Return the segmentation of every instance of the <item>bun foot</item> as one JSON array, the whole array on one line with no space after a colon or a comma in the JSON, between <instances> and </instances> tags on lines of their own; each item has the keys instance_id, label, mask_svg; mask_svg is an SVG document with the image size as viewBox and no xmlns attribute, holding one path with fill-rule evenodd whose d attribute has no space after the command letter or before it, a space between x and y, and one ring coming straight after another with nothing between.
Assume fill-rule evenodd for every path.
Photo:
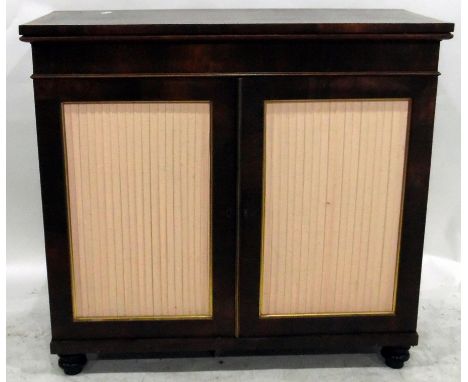
<instances>
[{"instance_id":1,"label":"bun foot","mask_svg":"<svg viewBox=\"0 0 468 382\"><path fill-rule=\"evenodd\" d=\"M385 358L385 364L389 367L395 369L400 369L404 366L404 362L408 361L410 357L409 352L409 347L383 347L381 351L381 355Z\"/></svg>"},{"instance_id":2,"label":"bun foot","mask_svg":"<svg viewBox=\"0 0 468 382\"><path fill-rule=\"evenodd\" d=\"M76 375L80 373L87 362L87 358L85 354L75 354L71 355L59 355L58 366L63 369L64 373L67 375Z\"/></svg>"}]
</instances>

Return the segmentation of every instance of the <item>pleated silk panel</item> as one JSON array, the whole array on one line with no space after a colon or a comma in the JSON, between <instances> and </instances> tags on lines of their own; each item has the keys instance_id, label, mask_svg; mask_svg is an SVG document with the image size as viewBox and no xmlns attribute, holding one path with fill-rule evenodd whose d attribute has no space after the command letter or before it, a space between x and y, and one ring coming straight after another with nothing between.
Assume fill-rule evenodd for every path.
<instances>
[{"instance_id":1,"label":"pleated silk panel","mask_svg":"<svg viewBox=\"0 0 468 382\"><path fill-rule=\"evenodd\" d=\"M402 202L403 177L405 164L409 100L389 100L274 101L265 103L264 203L260 305L260 316L331 314L386 314L394 311Z\"/></svg>"},{"instance_id":2,"label":"pleated silk panel","mask_svg":"<svg viewBox=\"0 0 468 382\"><path fill-rule=\"evenodd\" d=\"M72 264L74 318L86 320L92 319L201 318L211 316L210 181L211 156L210 141L210 104L206 102L121 102L115 103L67 103L63 104Z\"/></svg>"}]
</instances>

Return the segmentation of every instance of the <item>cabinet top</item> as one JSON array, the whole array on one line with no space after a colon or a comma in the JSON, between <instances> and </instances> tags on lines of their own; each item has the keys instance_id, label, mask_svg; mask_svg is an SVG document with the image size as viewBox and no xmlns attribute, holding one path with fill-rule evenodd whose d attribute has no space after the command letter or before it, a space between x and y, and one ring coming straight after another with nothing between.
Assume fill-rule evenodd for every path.
<instances>
[{"instance_id":1,"label":"cabinet top","mask_svg":"<svg viewBox=\"0 0 468 382\"><path fill-rule=\"evenodd\" d=\"M319 37L341 37L345 34L360 37L381 35L399 35L399 38L410 38L429 36L438 39L450 38L455 25L402 10L346 9L248 9L212 10L120 10L98 11L55 11L33 21L19 26L19 32L27 42L42 38L78 38L98 36L136 36L178 38L199 36L243 38L263 36L273 38L277 36L299 36L309 35Z\"/></svg>"}]
</instances>

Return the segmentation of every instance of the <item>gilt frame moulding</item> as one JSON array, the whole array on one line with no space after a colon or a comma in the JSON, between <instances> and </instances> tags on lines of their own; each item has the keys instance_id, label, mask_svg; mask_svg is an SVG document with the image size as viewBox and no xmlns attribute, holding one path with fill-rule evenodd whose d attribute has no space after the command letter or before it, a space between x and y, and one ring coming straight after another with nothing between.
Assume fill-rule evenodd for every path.
<instances>
[{"instance_id":1,"label":"gilt frame moulding","mask_svg":"<svg viewBox=\"0 0 468 382\"><path fill-rule=\"evenodd\" d=\"M208 262L208 276L209 280L208 287L208 301L209 310L208 314L177 314L172 315L168 314L162 315L128 315L128 314L119 316L117 315L112 316L108 315L86 316L80 316L76 315L77 309L76 303L77 299L77 284L75 275L76 273L76 268L74 259L73 242L71 231L72 224L70 218L71 214L70 207L70 192L67 192L67 207L69 234L70 249L71 269L72 299L73 303L73 316L75 321L99 321L140 320L182 320L205 319L212 319L213 309L213 297L212 257L212 251L210 247L212 233L211 232L211 225L209 221L208 225L209 229L208 242L209 261ZM212 179L211 175L212 161L212 131L211 109L212 107L211 102L207 101L187 102L179 101L151 101L153 102L144 101L129 102L123 101L117 102L107 101L109 102L102 101L100 102L62 102L62 133L64 140L62 144L64 148L65 167L64 172L67 190L70 190L69 185L69 175L68 168L70 161L67 148L66 120L70 121L71 116L65 110L66 107L94 105L99 107L104 105L115 106L117 112L119 112L119 106L139 104L138 105L169 105L198 104L208 104L208 125L209 154L209 197L208 216L212 208ZM108 263L109 258L113 254L106 251L107 255L105 263ZM99 243L100 251L102 251L102 243L100 238ZM100 222L104 225L108 223L104 220ZM132 267L138 267L138 264L133 264ZM100 114L104 114L104 110L100 110ZM79 241L78 234L75 241ZM94 122L97 128L98 126L95 120ZM141 226L139 232L142 231ZM97 273L95 269L93 273ZM78 124L81 124L78 119ZM71 137L67 140L70 141ZM75 221L77 218L75 215ZM114 114L114 119L116 118ZM74 213L76 216L76 211Z\"/></svg>"},{"instance_id":2,"label":"gilt frame moulding","mask_svg":"<svg viewBox=\"0 0 468 382\"><path fill-rule=\"evenodd\" d=\"M352 316L394 315L396 310L396 300L398 284L398 276L400 253L401 229L403 218L404 197L407 153L408 149L408 141L410 129L411 103L411 98L386 98L358 99L345 98L341 99L326 99L274 100L265 101L264 112L264 117L265 124L264 128L263 171L263 194L262 198L263 202L262 215L262 237L260 267L260 287L259 318L314 317ZM392 308L388 310L376 311L377 310L370 311L326 312L304 313L263 313L263 309L265 296L264 292L265 284L264 277L265 267L265 229L266 193L267 164L266 153L267 141L266 137L267 133L267 111L269 105L275 104L302 103L300 104L334 103L332 102L345 103L361 103L406 102L407 104L405 113L404 152L403 165L401 169L401 176L402 180L400 190L399 212L396 255L396 262L394 267ZM391 123L393 123L394 116L392 110ZM273 160L272 153L270 153L270 160ZM275 209L274 205L270 208ZM363 123L360 119L359 123ZM302 198L306 197L304 194ZM272 260L269 261L274 264Z\"/></svg>"}]
</instances>

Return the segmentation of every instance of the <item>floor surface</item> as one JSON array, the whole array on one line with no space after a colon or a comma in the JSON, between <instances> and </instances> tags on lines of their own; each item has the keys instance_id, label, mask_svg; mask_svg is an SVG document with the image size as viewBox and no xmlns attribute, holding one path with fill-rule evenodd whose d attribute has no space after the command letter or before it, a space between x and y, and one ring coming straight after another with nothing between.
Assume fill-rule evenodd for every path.
<instances>
[{"instance_id":1,"label":"floor surface","mask_svg":"<svg viewBox=\"0 0 468 382\"><path fill-rule=\"evenodd\" d=\"M141 382L156 381L247 381L252 382L269 381L318 381L322 382L335 381L358 382L366 381L393 382L403 381L448 382L460 380L460 309L459 264L431 256L425 256L419 313L418 331L420 336L420 345L411 350L411 358L402 370L393 370L384 366L381 358L376 354L279 356L159 359L129 360L90 360L83 373L76 377L65 377L57 365L57 357L49 354L50 333L47 289L44 264L31 265L11 264L7 265L7 378L9 382L23 381L48 382L77 380L84 381L137 381Z\"/></svg>"}]
</instances>

